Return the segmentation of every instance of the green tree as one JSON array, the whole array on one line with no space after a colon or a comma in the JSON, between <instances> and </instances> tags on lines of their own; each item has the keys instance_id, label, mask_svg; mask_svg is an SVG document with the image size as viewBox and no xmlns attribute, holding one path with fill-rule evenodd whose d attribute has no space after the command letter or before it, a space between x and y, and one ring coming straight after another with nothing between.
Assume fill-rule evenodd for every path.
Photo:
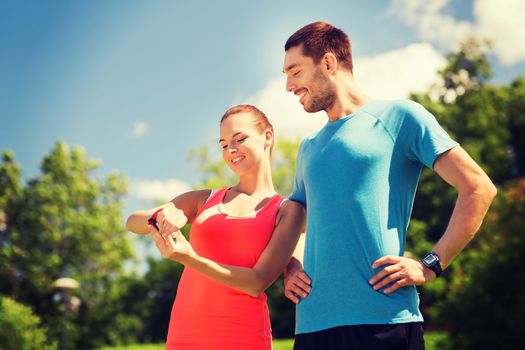
<instances>
[{"instance_id":1,"label":"green tree","mask_svg":"<svg viewBox=\"0 0 525 350\"><path fill-rule=\"evenodd\" d=\"M515 348L516 334L514 329L503 326L510 322L524 323L514 311L523 309L521 298L525 284L524 277L506 273L510 269L515 268L514 249L520 250L525 228L525 216L520 211L519 198L503 194L489 212L487 221L474 240L446 271L444 277L422 287L421 307L433 326L452 329L450 349L491 348ZM436 115L441 124L469 153L496 183L501 188L512 188L515 179L525 175L525 80L520 76L508 85L489 84L490 66L486 57L486 46L470 39L460 50L448 56L449 64L441 73L442 79L429 94L412 95L413 99L419 102ZM422 175L416 198L412 221L408 235L409 239L416 232L424 231L424 239L435 242L445 230L455 202L456 191L446 184L434 173L426 169ZM512 279L512 288L503 288L500 279ZM480 311L488 317L479 317ZM508 317L503 317L508 310Z\"/></svg>"},{"instance_id":2,"label":"green tree","mask_svg":"<svg viewBox=\"0 0 525 350\"><path fill-rule=\"evenodd\" d=\"M512 177L514 177L525 174L525 77L518 77L505 89L509 96L508 108L507 109L509 116L509 126L511 137L511 141L507 148L511 160L509 172Z\"/></svg>"},{"instance_id":3,"label":"green tree","mask_svg":"<svg viewBox=\"0 0 525 350\"><path fill-rule=\"evenodd\" d=\"M35 349L50 350L56 349L56 344L47 345L46 329L41 326L39 317L33 314L30 308L20 304L10 298L0 296L0 348L6 350L31 350Z\"/></svg>"},{"instance_id":4,"label":"green tree","mask_svg":"<svg viewBox=\"0 0 525 350\"><path fill-rule=\"evenodd\" d=\"M52 299L52 283L56 278L67 275L80 281L81 287L77 292L83 304L71 321L70 340L79 348L88 348L116 340L108 338L111 329L118 329L129 325L114 324L114 312L120 292L116 282L121 275L124 261L132 256L132 251L123 227L123 219L121 214L122 200L126 187L125 179L119 174L111 174L102 180L94 179L91 174L98 166L97 162L85 158L84 152L79 146L71 149L62 142L57 142L41 164L41 175L22 183L20 170L11 152L4 152L0 170L0 210L2 221L0 228L0 255L2 263L0 269L1 293L31 306L48 326L51 339L58 339L60 311Z\"/></svg>"},{"instance_id":5,"label":"green tree","mask_svg":"<svg viewBox=\"0 0 525 350\"><path fill-rule=\"evenodd\" d=\"M143 326L136 334L139 341L144 342L165 342L171 313L172 305L177 291L178 285L183 269L183 265L167 260L152 257L148 257L147 261L148 267L147 271L143 276L130 278L125 281L126 285L124 288L127 292L121 299L122 304L125 308L122 313L131 314L137 316L142 320ZM188 239L189 234L190 225L186 225L181 231ZM143 237L146 239L151 243L150 237Z\"/></svg>"},{"instance_id":6,"label":"green tree","mask_svg":"<svg viewBox=\"0 0 525 350\"><path fill-rule=\"evenodd\" d=\"M479 152L479 156L485 163L485 167L498 183L500 188L500 195L488 214L486 222L471 245L459 256L452 266L453 273L448 275L450 282L433 309L433 317L443 326L450 329L450 341L446 346L451 349L465 349L522 348L524 344L517 326L525 321L524 314L525 277L522 270L517 268L525 242L524 188L525 152L525 145L523 141L525 134L525 80L519 76L511 84L504 86L487 86L492 94L487 94L481 89L478 100L485 110L486 114L499 115L499 125L495 123L491 125L494 135L505 135L500 129L505 129L506 135L499 143L491 146L497 149L501 158L487 156L491 150ZM502 150L506 152L506 160L503 154Z\"/></svg>"},{"instance_id":7,"label":"green tree","mask_svg":"<svg viewBox=\"0 0 525 350\"><path fill-rule=\"evenodd\" d=\"M499 195L492 212L482 230L480 240L477 245L477 249L470 250L461 260L461 267L457 268L446 298L438 303L440 312L439 316L450 331L450 337L446 349L525 349L525 341L522 334L522 326L525 322L525 270L520 268L525 247L525 177L506 185Z\"/></svg>"},{"instance_id":8,"label":"green tree","mask_svg":"<svg viewBox=\"0 0 525 350\"><path fill-rule=\"evenodd\" d=\"M490 66L486 57L486 48L475 40L470 40L457 52L451 53L447 56L449 62L445 69L440 72L441 79L432 90L425 94L413 94L410 98L420 103L433 113L444 128L497 183L502 183L511 177L510 168L511 158L507 149L511 139L509 125L508 94L503 87L485 83L490 75ZM455 203L457 192L429 169L425 169L421 175L412 218L427 223L427 238L435 242L444 232Z\"/></svg>"},{"instance_id":9,"label":"green tree","mask_svg":"<svg viewBox=\"0 0 525 350\"><path fill-rule=\"evenodd\" d=\"M148 273L144 277L137 286L138 290L143 290L142 294L136 294L146 297L142 301L150 311L144 316L146 321L141 340L149 342L162 342L166 339L172 306L176 293L183 268L182 264L176 264L171 261L165 260L149 259L148 263L149 267Z\"/></svg>"}]
</instances>

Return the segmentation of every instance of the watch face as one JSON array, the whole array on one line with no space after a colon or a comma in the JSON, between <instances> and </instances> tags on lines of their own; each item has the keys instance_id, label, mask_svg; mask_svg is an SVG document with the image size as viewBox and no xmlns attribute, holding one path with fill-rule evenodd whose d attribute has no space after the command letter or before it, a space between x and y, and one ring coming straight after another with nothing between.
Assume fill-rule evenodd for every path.
<instances>
[{"instance_id":1,"label":"watch face","mask_svg":"<svg viewBox=\"0 0 525 350\"><path fill-rule=\"evenodd\" d=\"M426 264L431 265L437 262L437 260L435 256L433 255L428 255L423 258L423 259Z\"/></svg>"}]
</instances>

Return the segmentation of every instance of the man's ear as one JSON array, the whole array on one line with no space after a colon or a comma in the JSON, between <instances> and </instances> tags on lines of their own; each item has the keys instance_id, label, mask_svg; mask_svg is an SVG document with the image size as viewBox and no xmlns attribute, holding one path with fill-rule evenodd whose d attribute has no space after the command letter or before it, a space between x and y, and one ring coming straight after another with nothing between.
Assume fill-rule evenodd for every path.
<instances>
[{"instance_id":1,"label":"man's ear","mask_svg":"<svg viewBox=\"0 0 525 350\"><path fill-rule=\"evenodd\" d=\"M338 67L338 63L337 59L333 53L327 52L323 57L321 61L321 64L323 72L328 75L334 74Z\"/></svg>"}]
</instances>

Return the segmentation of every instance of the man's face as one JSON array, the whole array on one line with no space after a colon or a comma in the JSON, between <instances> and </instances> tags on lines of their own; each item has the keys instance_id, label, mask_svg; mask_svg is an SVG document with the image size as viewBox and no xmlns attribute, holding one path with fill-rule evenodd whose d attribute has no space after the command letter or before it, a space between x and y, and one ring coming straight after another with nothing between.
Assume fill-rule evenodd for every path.
<instances>
[{"instance_id":1,"label":"man's face","mask_svg":"<svg viewBox=\"0 0 525 350\"><path fill-rule=\"evenodd\" d=\"M323 75L321 63L315 64L313 59L302 54L302 45L288 49L285 55L283 71L287 76L286 90L300 97L299 101L303 106L304 110L311 113L329 109L333 106L335 99L335 89L328 79Z\"/></svg>"}]
</instances>

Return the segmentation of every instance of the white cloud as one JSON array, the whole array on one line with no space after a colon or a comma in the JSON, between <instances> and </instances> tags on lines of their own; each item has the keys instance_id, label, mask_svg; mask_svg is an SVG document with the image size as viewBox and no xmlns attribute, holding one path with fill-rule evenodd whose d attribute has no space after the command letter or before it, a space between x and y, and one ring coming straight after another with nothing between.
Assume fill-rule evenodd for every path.
<instances>
[{"instance_id":1,"label":"white cloud","mask_svg":"<svg viewBox=\"0 0 525 350\"><path fill-rule=\"evenodd\" d=\"M131 182L131 194L140 199L148 201L162 201L166 202L183 193L191 190L191 185L179 179L170 179L165 181L159 180L137 180Z\"/></svg>"},{"instance_id":2,"label":"white cloud","mask_svg":"<svg viewBox=\"0 0 525 350\"><path fill-rule=\"evenodd\" d=\"M452 49L463 39L474 34L472 24L465 21L456 21L452 16L442 13L450 0L428 0L424 1L418 0L393 0L389 9L389 13L400 19L417 30L421 38L440 45L448 49Z\"/></svg>"},{"instance_id":3,"label":"white cloud","mask_svg":"<svg viewBox=\"0 0 525 350\"><path fill-rule=\"evenodd\" d=\"M400 49L383 53L373 57L367 57L355 60L355 65L354 72L357 82L370 97L388 99L394 99L407 98L411 92L423 92L428 91L431 85L437 81L438 76L437 71L445 66L446 60L432 45L425 43L416 43Z\"/></svg>"},{"instance_id":4,"label":"white cloud","mask_svg":"<svg viewBox=\"0 0 525 350\"><path fill-rule=\"evenodd\" d=\"M476 0L474 6L474 14L478 21L479 32L482 37L486 37L492 40L493 48L495 52L504 64L512 64L525 59L525 1L521 0L508 0L501 2L494 0Z\"/></svg>"},{"instance_id":5,"label":"white cloud","mask_svg":"<svg viewBox=\"0 0 525 350\"><path fill-rule=\"evenodd\" d=\"M373 57L364 57L354 61L354 71L357 83L367 95L374 98L395 99L408 97L410 92L420 92L427 91L432 83L437 80L437 70L443 67L446 59L429 44L413 44L404 48L383 53ZM260 108L268 117L274 126L277 137L282 136L291 138L308 136L321 128L327 120L325 112L312 114L305 112L294 95L285 91L286 77L282 75L272 81L258 93L244 101Z\"/></svg>"},{"instance_id":6,"label":"white cloud","mask_svg":"<svg viewBox=\"0 0 525 350\"><path fill-rule=\"evenodd\" d=\"M148 130L149 129L149 125L147 123L141 122L135 122L133 128L133 136L136 137L140 137L144 135Z\"/></svg>"},{"instance_id":7,"label":"white cloud","mask_svg":"<svg viewBox=\"0 0 525 350\"><path fill-rule=\"evenodd\" d=\"M473 7L474 22L458 21L451 15L445 13L449 0L392 0L388 13L398 18L410 26L416 29L421 39L437 44L448 50L456 49L459 43L469 37L476 37L480 39L491 39L494 52L504 64L512 64L525 59L525 47L523 43L525 39L525 22L522 17L525 12L525 0L507 0L503 2L496 0L474 0Z\"/></svg>"}]
</instances>

